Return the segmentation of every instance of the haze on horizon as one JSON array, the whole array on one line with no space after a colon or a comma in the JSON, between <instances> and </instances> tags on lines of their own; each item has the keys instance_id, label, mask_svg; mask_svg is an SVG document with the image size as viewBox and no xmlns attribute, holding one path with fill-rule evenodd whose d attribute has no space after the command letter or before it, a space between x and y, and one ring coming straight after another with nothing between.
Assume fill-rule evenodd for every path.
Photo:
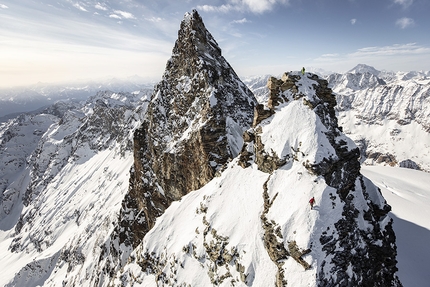
<instances>
[{"instance_id":1,"label":"haze on horizon","mask_svg":"<svg viewBox=\"0 0 430 287\"><path fill-rule=\"evenodd\" d=\"M225 57L240 76L268 74L279 74L286 70L298 70L303 66L338 72L345 72L361 62L382 70L404 71L417 70L430 70L430 38L428 38L430 2L418 0L385 0L381 1L361 0L336 1L332 0L315 1L305 0L226 0L208 1L198 0L176 1L156 0L140 1L132 0L122 1L64 0L60 1L10 0L0 0L0 88L44 82L69 82L79 79L92 79L138 75L149 80L157 80L161 77L177 36L177 32L184 13L197 8L208 29L219 43Z\"/></svg>"}]
</instances>

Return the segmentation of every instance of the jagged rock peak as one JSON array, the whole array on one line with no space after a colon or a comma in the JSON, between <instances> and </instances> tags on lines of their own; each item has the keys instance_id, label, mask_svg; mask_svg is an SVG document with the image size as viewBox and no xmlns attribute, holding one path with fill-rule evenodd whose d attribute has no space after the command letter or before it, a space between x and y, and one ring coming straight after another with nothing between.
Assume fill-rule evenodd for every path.
<instances>
[{"instance_id":1,"label":"jagged rock peak","mask_svg":"<svg viewBox=\"0 0 430 287\"><path fill-rule=\"evenodd\" d=\"M178 38L174 47L171 60L168 63L166 69L166 75L170 69L175 67L175 64L185 64L183 60L187 60L184 73L190 76L196 71L195 68L201 68L202 62L208 62L212 64L216 63L219 57L221 57L221 50L216 41L211 34L206 28L201 17L195 9L190 13L186 13L178 31Z\"/></svg>"},{"instance_id":2,"label":"jagged rock peak","mask_svg":"<svg viewBox=\"0 0 430 287\"><path fill-rule=\"evenodd\" d=\"M252 125L253 110L256 103L254 95L240 79L222 55L217 43L205 27L199 13L195 11L186 14L178 32L178 38L173 49L172 56L167 62L166 69L161 81L156 86L141 126L134 132L134 163L131 173L129 193L125 196L120 214L120 224L112 238L119 237L119 243L135 247L153 226L157 217L161 215L170 204L190 192L200 188L208 182L223 169L228 161L238 155L243 144L242 133Z\"/></svg>"}]
</instances>

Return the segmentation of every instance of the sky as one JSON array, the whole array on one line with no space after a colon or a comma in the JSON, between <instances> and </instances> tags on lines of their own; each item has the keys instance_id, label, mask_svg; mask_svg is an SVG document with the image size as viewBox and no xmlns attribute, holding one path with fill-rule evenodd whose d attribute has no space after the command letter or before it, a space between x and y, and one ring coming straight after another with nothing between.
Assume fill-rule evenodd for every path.
<instances>
[{"instance_id":1,"label":"sky","mask_svg":"<svg viewBox=\"0 0 430 287\"><path fill-rule=\"evenodd\" d=\"M268 74L278 75L285 71L298 70L302 67L337 72L346 72L358 64L368 64L379 70L400 71L430 70L430 1L426 0L222 0L187 0L183 1L149 0L145 1L129 0L116 1L68 0L47 1L43 0L0 0L0 87L22 86L40 82L47 83L69 82L81 79L123 78L138 75L149 81L157 81L161 78L175 42L180 23L185 13L197 8L207 28L216 39L226 59L241 77Z\"/></svg>"}]
</instances>

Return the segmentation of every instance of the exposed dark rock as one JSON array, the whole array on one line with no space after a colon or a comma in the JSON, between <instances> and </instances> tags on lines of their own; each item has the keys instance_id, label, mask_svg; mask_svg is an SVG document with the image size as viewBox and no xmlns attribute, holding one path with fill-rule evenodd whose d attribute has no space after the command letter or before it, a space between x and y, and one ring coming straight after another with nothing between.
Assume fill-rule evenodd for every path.
<instances>
[{"instance_id":1,"label":"exposed dark rock","mask_svg":"<svg viewBox=\"0 0 430 287\"><path fill-rule=\"evenodd\" d=\"M343 218L336 223L335 226L338 236L337 240L327 233L320 237L320 242L323 246L323 251L333 256L332 262L334 263L330 273L338 276L326 276L321 267L319 275L320 286L402 286L398 278L395 274L397 270L395 235L392 226L392 219L387 218L388 212L392 209L385 203L382 208L373 203L369 204L369 210L362 216L369 226L366 231L358 227L358 220L359 212L354 205L354 189L344 200ZM367 202L371 202L362 177L363 176L359 176L360 188ZM346 274L349 267L355 276L351 277ZM385 221L387 222L385 226L380 225ZM324 268L325 261L321 264ZM352 244L355 242L361 244Z\"/></svg>"},{"instance_id":2,"label":"exposed dark rock","mask_svg":"<svg viewBox=\"0 0 430 287\"><path fill-rule=\"evenodd\" d=\"M389 165L391 166L395 166L397 165L397 161L395 156L389 153L374 152L372 153L368 153L367 158L368 159L373 161L376 163L380 164L384 163Z\"/></svg>"},{"instance_id":3,"label":"exposed dark rock","mask_svg":"<svg viewBox=\"0 0 430 287\"><path fill-rule=\"evenodd\" d=\"M278 270L276 277L275 286L278 287L282 287L287 285L287 282L284 278L284 270L282 267L284 263L283 261L287 259L290 255L286 248L285 248L282 236L279 236L275 228L277 224L267 219L267 214L275 199L276 199L277 193L271 201L267 191L267 184L270 179L270 175L267 180L263 186L263 191L264 209L262 214L260 218L264 232L263 240L264 242L264 246L270 258L275 264L277 266Z\"/></svg>"},{"instance_id":4,"label":"exposed dark rock","mask_svg":"<svg viewBox=\"0 0 430 287\"><path fill-rule=\"evenodd\" d=\"M400 167L412 169L419 170L421 170L420 166L415 162L409 159L408 159L401 161L399 164Z\"/></svg>"},{"instance_id":5,"label":"exposed dark rock","mask_svg":"<svg viewBox=\"0 0 430 287\"><path fill-rule=\"evenodd\" d=\"M258 125L261 121L268 118L274 114L273 110L269 109L265 109L264 105L260 104L258 104L255 108L254 112L254 116L253 125L254 127Z\"/></svg>"}]
</instances>

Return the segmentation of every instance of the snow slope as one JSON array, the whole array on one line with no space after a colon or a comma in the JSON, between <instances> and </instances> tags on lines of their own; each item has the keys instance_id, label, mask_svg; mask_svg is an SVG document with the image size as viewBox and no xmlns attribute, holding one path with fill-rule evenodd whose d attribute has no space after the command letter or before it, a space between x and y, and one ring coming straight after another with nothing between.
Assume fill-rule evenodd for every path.
<instances>
[{"instance_id":1,"label":"snow slope","mask_svg":"<svg viewBox=\"0 0 430 287\"><path fill-rule=\"evenodd\" d=\"M287 105L282 105L274 117L263 124L263 137L268 153L272 150L281 156L292 155L291 147L304 153L295 153L299 161L292 161L270 175L259 170L255 163L245 169L238 166L236 158L229 164L223 173L201 189L191 193L171 205L134 252L124 270L120 271L112 283L116 285L153 286L174 275L177 282L186 282L194 286L210 286L214 280L223 281L220 285L228 285L234 279L237 286L266 286L268 282L273 282L279 269L272 261L265 248L262 215L266 215L285 242L295 241L300 249L312 249L303 258L311 267L306 270L291 257L283 260L282 271L290 286L312 286L316 284L322 253L319 238L327 228L342 212L339 198L332 200L335 190L327 186L321 177L309 174L302 163L309 159L333 153L321 134L314 133L315 129L325 131L316 117L309 113L310 109L296 100ZM0 286L60 286L67 277L68 283L83 286L94 286L97 282L98 262L102 246L112 232L122 200L128 186L128 172L133 160L131 154L115 144L96 152L83 145L65 164L28 206L24 206L20 201L31 181L31 168L25 165L16 174L21 179L11 178L20 192L11 211L0 223ZM427 245L430 239L429 213L430 207L430 177L427 173L399 168L363 166L362 173L380 187L392 209L397 240L399 276L405 287L426 286L430 279L428 270L430 254ZM120 104L120 95L111 94L109 98L97 97L84 109L65 116L61 125L49 127L56 117L44 114L51 122L41 121L42 116L26 117L23 124L7 128L20 128L9 144L27 146L28 150L21 149L27 158L41 137L53 145L58 145L80 127L77 120L94 112L94 103L98 100L109 106ZM26 223L19 234L15 228L21 214L28 214L29 210L34 215L32 222ZM131 130L138 125L139 119L133 110L126 112L128 119L136 117L125 133L131 136ZM307 202L311 196L315 196L317 206L311 211ZM230 259L232 263L219 266L216 261ZM313 118L312 125L299 121L304 118ZM27 129L39 138L24 138L30 133ZM48 158L54 154L47 152L39 160ZM9 175L15 171L4 165ZM151 272L150 266L157 266L157 272ZM214 245L221 248L216 256ZM302 83L303 88L310 87L310 83ZM264 197L266 187L268 199ZM265 209L269 201L271 208ZM13 245L18 251L12 252ZM318 142L324 145L317 148ZM372 185L365 180L367 187ZM16 158L21 154L14 152Z\"/></svg>"},{"instance_id":2,"label":"snow slope","mask_svg":"<svg viewBox=\"0 0 430 287\"><path fill-rule=\"evenodd\" d=\"M381 190L385 198L392 207L391 215L394 219L393 227L395 231L398 251L398 266L399 270L398 274L401 281L405 287L416 287L427 286L430 281L430 275L429 271L430 261L430 249L428 245L430 241L430 174L425 172L402 168L398 168L379 166L362 166L362 173L373 181Z\"/></svg>"},{"instance_id":3,"label":"snow slope","mask_svg":"<svg viewBox=\"0 0 430 287\"><path fill-rule=\"evenodd\" d=\"M18 247L14 230L6 227L12 225L6 220L2 221L0 227L0 252L1 256L0 261L2 273L0 285L5 286L34 286L41 284L60 286L64 277L73 276L72 266L77 263L82 265L80 269L85 269L97 262L100 251L99 244L104 241L111 231L113 222L115 222L122 199L127 189L128 171L132 162L132 155L128 151L123 159L117 155L115 150L107 150L90 157L86 163L69 163L59 172L54 177L34 203L27 207L23 207L23 213L33 210L39 214L32 219L31 227L24 227L18 235L22 238ZM64 262L56 266L57 261Z\"/></svg>"}]
</instances>

